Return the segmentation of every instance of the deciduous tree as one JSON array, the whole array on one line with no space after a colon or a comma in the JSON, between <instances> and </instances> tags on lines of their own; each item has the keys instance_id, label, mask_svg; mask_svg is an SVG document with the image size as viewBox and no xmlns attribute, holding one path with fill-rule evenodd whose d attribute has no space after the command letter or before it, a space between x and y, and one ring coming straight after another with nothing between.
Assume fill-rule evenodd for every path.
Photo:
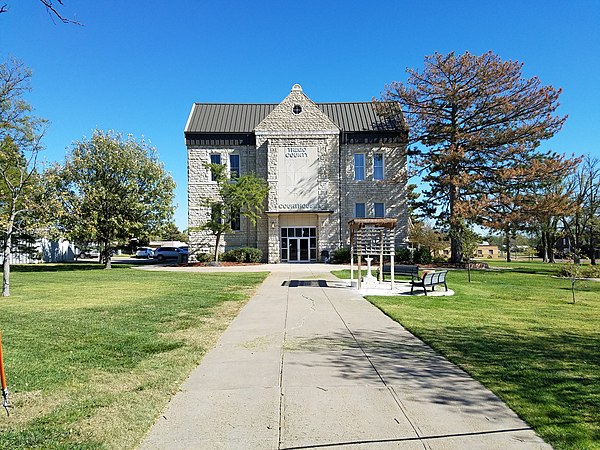
<instances>
[{"instance_id":1,"label":"deciduous tree","mask_svg":"<svg viewBox=\"0 0 600 450\"><path fill-rule=\"evenodd\" d=\"M144 238L159 231L172 220L173 209L172 205L175 183L159 160L155 149L143 140L136 140L131 134L125 137L119 133L96 130L91 139L84 139L74 144L63 165L56 165L46 172L47 180L52 181L57 196L61 201L60 213L57 217L57 224L71 240L81 243L93 242L100 245L101 259L107 268L111 267L111 250L118 244L128 242L132 238Z\"/></svg>"},{"instance_id":2,"label":"deciduous tree","mask_svg":"<svg viewBox=\"0 0 600 450\"><path fill-rule=\"evenodd\" d=\"M592 265L596 263L595 257L596 237L600 232L599 216L600 212L600 161L588 155L584 158L577 171L565 180L566 189L571 193L571 199L575 207L572 214L562 217L561 223L568 237L571 249L577 257L586 254L590 257Z\"/></svg>"},{"instance_id":3,"label":"deciduous tree","mask_svg":"<svg viewBox=\"0 0 600 450\"><path fill-rule=\"evenodd\" d=\"M211 211L209 221L197 228L210 232L215 239L214 262L218 263L219 244L223 234L233 232L232 223L239 220L240 216L244 216L254 224L263 210L264 202L269 190L267 182L253 174L245 174L233 179L228 179L225 165L213 164L205 164L205 168L212 171L213 177L217 184L217 197L207 197L202 200L202 205Z\"/></svg>"},{"instance_id":4,"label":"deciduous tree","mask_svg":"<svg viewBox=\"0 0 600 450\"><path fill-rule=\"evenodd\" d=\"M462 235L466 221L477 217L478 213L485 204L481 198L502 171L534 155L541 140L550 138L561 128L565 118L555 115L560 91L550 86L543 86L537 77L527 79L522 76L522 64L516 61L503 61L491 52L478 56L468 52L457 56L453 52L446 55L437 53L426 57L423 71L408 69L407 83L393 82L385 87L381 100L387 102L392 101L400 104L409 129L409 141L419 145L412 149L414 163L420 170L429 187L423 194L435 217L449 227L451 242L451 261L457 263L462 260Z\"/></svg>"},{"instance_id":5,"label":"deciduous tree","mask_svg":"<svg viewBox=\"0 0 600 450\"><path fill-rule=\"evenodd\" d=\"M22 230L27 215L42 204L39 200L39 177L36 169L38 154L42 148L41 143L47 122L33 115L32 107L23 97L30 88L31 71L22 63L13 58L0 65L0 218L3 265L3 279L2 296L10 296L10 263L14 234Z\"/></svg>"},{"instance_id":6,"label":"deciduous tree","mask_svg":"<svg viewBox=\"0 0 600 450\"><path fill-rule=\"evenodd\" d=\"M536 216L537 210L531 206L538 205L534 197L541 194L540 187L560 183L574 171L579 161L579 158L568 158L554 154L536 155L521 162L517 161L511 167L507 167L496 175L496 180L490 183L487 193L482 193L483 203L481 211L481 223L486 226L502 233L504 237L504 244L506 248L506 261L511 262L511 253L510 244L511 238L515 238L518 232L526 230L528 225Z\"/></svg>"}]
</instances>

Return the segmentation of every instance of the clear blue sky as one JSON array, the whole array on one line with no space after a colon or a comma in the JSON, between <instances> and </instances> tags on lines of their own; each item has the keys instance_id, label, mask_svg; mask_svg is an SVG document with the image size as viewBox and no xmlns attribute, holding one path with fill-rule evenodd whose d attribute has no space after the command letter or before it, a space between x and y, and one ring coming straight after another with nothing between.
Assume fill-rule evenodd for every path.
<instances>
[{"instance_id":1,"label":"clear blue sky","mask_svg":"<svg viewBox=\"0 0 600 450\"><path fill-rule=\"evenodd\" d=\"M421 68L425 54L469 51L478 54L491 50L504 59L524 61L524 75L540 77L543 83L563 88L560 113L570 115L562 131L543 146L561 152L600 156L598 140L600 121L600 0L426 1L391 0L387 1L208 1L174 0L170 2L152 0L104 1L65 0L64 15L82 22L84 26L54 24L38 0L5 0L11 11L0 15L0 59L12 55L24 61L33 71L33 91L27 96L39 115L52 121L45 141L47 161L62 160L72 142L91 135L93 128L110 129L145 137L158 149L161 159L176 181L176 224L182 229L187 228L187 170L183 131L192 102L279 102L297 82L315 102L348 101L367 101L380 94L386 82L406 80L405 67Z\"/></svg>"}]
</instances>

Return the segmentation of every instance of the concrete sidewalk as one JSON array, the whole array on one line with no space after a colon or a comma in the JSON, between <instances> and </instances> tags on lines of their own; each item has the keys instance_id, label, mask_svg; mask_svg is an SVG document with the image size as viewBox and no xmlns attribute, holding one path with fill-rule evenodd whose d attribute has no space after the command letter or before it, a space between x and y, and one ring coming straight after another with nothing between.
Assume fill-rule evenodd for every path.
<instances>
[{"instance_id":1,"label":"concrete sidewalk","mask_svg":"<svg viewBox=\"0 0 600 450\"><path fill-rule=\"evenodd\" d=\"M199 366L184 384L145 439L141 449L294 449L309 448L390 449L551 449L534 432L494 395L459 369L437 354L329 273L330 265L280 265L271 274Z\"/></svg>"}]
</instances>

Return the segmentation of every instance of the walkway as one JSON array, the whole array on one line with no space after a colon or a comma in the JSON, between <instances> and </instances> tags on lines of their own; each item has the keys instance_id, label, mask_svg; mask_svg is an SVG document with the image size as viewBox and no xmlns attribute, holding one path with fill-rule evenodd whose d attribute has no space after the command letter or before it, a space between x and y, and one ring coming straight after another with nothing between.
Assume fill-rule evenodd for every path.
<instances>
[{"instance_id":1,"label":"walkway","mask_svg":"<svg viewBox=\"0 0 600 450\"><path fill-rule=\"evenodd\" d=\"M534 432L494 395L459 369L441 357L330 274L331 265L278 265L246 306L223 335L214 350L207 354L151 430L141 449L418 449L551 449Z\"/></svg>"}]
</instances>

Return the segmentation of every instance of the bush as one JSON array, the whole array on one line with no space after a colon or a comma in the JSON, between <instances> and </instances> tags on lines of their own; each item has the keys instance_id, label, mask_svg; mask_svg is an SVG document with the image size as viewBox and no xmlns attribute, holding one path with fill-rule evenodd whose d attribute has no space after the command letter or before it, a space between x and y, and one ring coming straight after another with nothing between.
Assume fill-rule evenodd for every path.
<instances>
[{"instance_id":1,"label":"bush","mask_svg":"<svg viewBox=\"0 0 600 450\"><path fill-rule=\"evenodd\" d=\"M432 262L435 264L442 264L448 262L448 260L446 257L442 256L436 256L432 258Z\"/></svg>"},{"instance_id":2,"label":"bush","mask_svg":"<svg viewBox=\"0 0 600 450\"><path fill-rule=\"evenodd\" d=\"M262 250L261 250L257 248L244 248L244 250L246 254L245 262L252 263L257 263L261 261L262 259Z\"/></svg>"},{"instance_id":3,"label":"bush","mask_svg":"<svg viewBox=\"0 0 600 450\"><path fill-rule=\"evenodd\" d=\"M564 277L571 277L572 274L577 278L600 278L600 266L586 266L576 265L568 266L570 265L561 266L559 274Z\"/></svg>"},{"instance_id":4,"label":"bush","mask_svg":"<svg viewBox=\"0 0 600 450\"><path fill-rule=\"evenodd\" d=\"M255 248L244 247L227 251L222 254L221 260L226 262L249 263L253 263L260 262L262 255L262 250Z\"/></svg>"},{"instance_id":5,"label":"bush","mask_svg":"<svg viewBox=\"0 0 600 450\"><path fill-rule=\"evenodd\" d=\"M412 261L412 254L410 249L406 248L401 248L396 250L395 255L395 259L397 262L408 263Z\"/></svg>"},{"instance_id":6,"label":"bush","mask_svg":"<svg viewBox=\"0 0 600 450\"><path fill-rule=\"evenodd\" d=\"M348 248L341 248L332 252L331 259L332 262L341 264L350 262L351 256L350 249Z\"/></svg>"},{"instance_id":7,"label":"bush","mask_svg":"<svg viewBox=\"0 0 600 450\"><path fill-rule=\"evenodd\" d=\"M202 263L209 262L213 261L214 257L214 255L207 253L197 253L193 256L195 256L196 261Z\"/></svg>"},{"instance_id":8,"label":"bush","mask_svg":"<svg viewBox=\"0 0 600 450\"><path fill-rule=\"evenodd\" d=\"M429 248L424 247L420 247L413 252L413 260L415 264L430 264L432 261L432 257Z\"/></svg>"}]
</instances>

